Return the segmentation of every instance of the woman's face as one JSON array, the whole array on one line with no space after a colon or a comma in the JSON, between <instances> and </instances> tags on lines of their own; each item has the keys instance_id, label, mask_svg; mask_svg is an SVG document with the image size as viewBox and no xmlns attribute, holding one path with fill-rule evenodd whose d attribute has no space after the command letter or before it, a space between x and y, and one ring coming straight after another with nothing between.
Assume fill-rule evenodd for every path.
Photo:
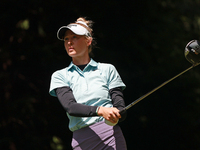
<instances>
[{"instance_id":1,"label":"woman's face","mask_svg":"<svg viewBox=\"0 0 200 150\"><path fill-rule=\"evenodd\" d=\"M64 45L67 52L70 57L75 58L87 57L89 55L88 52L88 46L92 43L83 35L77 35L70 30L67 30L64 37Z\"/></svg>"}]
</instances>

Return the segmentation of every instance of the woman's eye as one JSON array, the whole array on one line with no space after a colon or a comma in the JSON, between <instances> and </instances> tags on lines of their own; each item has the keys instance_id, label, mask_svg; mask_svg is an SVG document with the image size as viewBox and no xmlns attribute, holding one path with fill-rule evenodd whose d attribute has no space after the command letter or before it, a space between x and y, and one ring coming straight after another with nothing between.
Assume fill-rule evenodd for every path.
<instances>
[{"instance_id":1,"label":"woman's eye","mask_svg":"<svg viewBox=\"0 0 200 150\"><path fill-rule=\"evenodd\" d=\"M73 36L73 38L77 38L77 36Z\"/></svg>"},{"instance_id":2,"label":"woman's eye","mask_svg":"<svg viewBox=\"0 0 200 150\"><path fill-rule=\"evenodd\" d=\"M64 41L67 41L68 39L69 38L64 38Z\"/></svg>"}]
</instances>

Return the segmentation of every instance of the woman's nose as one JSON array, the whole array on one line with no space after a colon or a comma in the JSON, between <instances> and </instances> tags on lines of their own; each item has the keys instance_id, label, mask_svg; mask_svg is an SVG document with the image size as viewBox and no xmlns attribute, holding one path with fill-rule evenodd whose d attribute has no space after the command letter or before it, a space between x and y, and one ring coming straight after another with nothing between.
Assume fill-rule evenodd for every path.
<instances>
[{"instance_id":1,"label":"woman's nose","mask_svg":"<svg viewBox=\"0 0 200 150\"><path fill-rule=\"evenodd\" d=\"M72 44L72 40L70 38L68 41L69 46L70 45Z\"/></svg>"}]
</instances>

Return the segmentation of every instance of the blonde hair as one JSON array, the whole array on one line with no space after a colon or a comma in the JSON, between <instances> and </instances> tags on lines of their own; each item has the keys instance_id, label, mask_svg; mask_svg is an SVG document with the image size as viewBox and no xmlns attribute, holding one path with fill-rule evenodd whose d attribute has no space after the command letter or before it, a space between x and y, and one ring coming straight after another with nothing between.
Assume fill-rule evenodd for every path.
<instances>
[{"instance_id":1,"label":"blonde hair","mask_svg":"<svg viewBox=\"0 0 200 150\"><path fill-rule=\"evenodd\" d=\"M76 20L75 24L76 23L86 28L90 33L92 37L92 42L90 46L88 48L90 56L92 53L92 48L96 45L96 41L95 43L93 36L93 31L92 27L94 22L91 20L86 20L86 17L80 17ZM79 21L81 21L87 24L87 26L78 22Z\"/></svg>"}]
</instances>

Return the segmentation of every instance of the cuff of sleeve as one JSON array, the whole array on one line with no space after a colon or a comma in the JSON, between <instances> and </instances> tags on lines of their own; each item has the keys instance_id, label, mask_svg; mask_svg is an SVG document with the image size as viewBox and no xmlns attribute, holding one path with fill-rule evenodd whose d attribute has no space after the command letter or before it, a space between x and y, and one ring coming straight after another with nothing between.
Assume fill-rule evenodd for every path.
<instances>
[{"instance_id":1,"label":"cuff of sleeve","mask_svg":"<svg viewBox=\"0 0 200 150\"><path fill-rule=\"evenodd\" d=\"M99 117L98 112L98 111L100 107L99 105L96 110L96 113Z\"/></svg>"}]
</instances>

